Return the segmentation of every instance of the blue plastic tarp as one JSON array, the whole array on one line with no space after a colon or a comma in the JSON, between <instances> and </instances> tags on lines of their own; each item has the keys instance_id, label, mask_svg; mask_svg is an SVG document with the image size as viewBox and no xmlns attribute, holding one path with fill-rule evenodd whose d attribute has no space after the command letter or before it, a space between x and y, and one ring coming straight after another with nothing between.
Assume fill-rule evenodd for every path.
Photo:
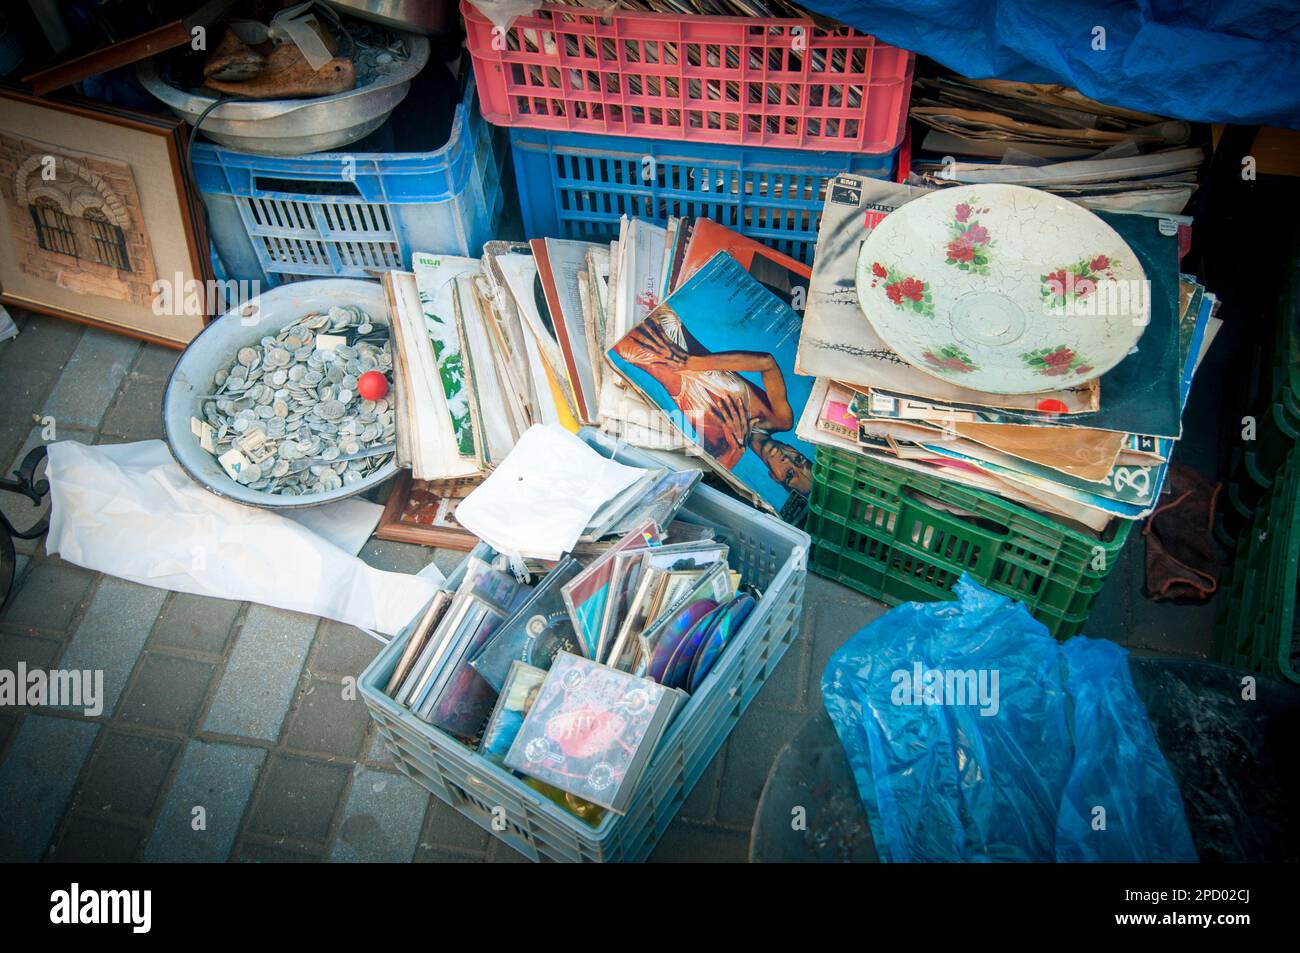
<instances>
[{"instance_id":1,"label":"blue plastic tarp","mask_svg":"<svg viewBox=\"0 0 1300 953\"><path fill-rule=\"evenodd\" d=\"M823 701L851 765L882 861L1196 861L1180 793L1130 679L1126 650L1111 642L1076 637L1060 645L1021 604L984 589L964 576L955 586L956 602L910 603L895 608L856 634L833 655L822 676Z\"/></svg>"},{"instance_id":2,"label":"blue plastic tarp","mask_svg":"<svg viewBox=\"0 0 1300 953\"><path fill-rule=\"evenodd\" d=\"M867 0L804 0L806 6L895 45L925 55L968 77L1065 84L1107 104L1193 121L1277 125L1300 128L1300 6L1295 0L1072 0L1043 4L1020 0Z\"/></svg>"}]
</instances>

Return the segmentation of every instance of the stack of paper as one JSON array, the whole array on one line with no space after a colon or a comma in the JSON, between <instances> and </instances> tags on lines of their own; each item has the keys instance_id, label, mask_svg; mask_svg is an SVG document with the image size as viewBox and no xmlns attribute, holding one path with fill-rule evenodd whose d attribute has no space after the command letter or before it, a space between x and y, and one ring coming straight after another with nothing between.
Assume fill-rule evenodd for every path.
<instances>
[{"instance_id":1,"label":"stack of paper","mask_svg":"<svg viewBox=\"0 0 1300 953\"><path fill-rule=\"evenodd\" d=\"M534 423L533 381L523 357L524 333L514 312L497 307L495 290L480 260L416 253L412 257L412 272L389 272L384 276L395 345L393 390L397 419L397 461L419 481L438 481L479 476L507 454L521 433Z\"/></svg>"},{"instance_id":2,"label":"stack of paper","mask_svg":"<svg viewBox=\"0 0 1300 953\"><path fill-rule=\"evenodd\" d=\"M1054 192L1090 208L1174 214L1183 212L1197 186L1197 170L1206 157L1202 148L1190 144L1193 128L1187 123L1101 104L1065 87L994 80L973 80L947 75L916 79L909 114L929 129L919 144L925 155L913 162L911 182L932 187L981 183L1019 184Z\"/></svg>"},{"instance_id":3,"label":"stack of paper","mask_svg":"<svg viewBox=\"0 0 1300 953\"><path fill-rule=\"evenodd\" d=\"M1151 285L1151 318L1136 350L1106 374L1088 384L1048 394L1008 395L980 392L949 383L912 367L886 346L863 315L855 288L858 252L864 240L886 215L927 190L855 176L838 176L828 188L797 364L797 372L818 378L796 431L806 441L885 459L901 467L935 473L948 480L991 492L1098 532L1114 518L1140 519L1155 507L1174 445L1181 435L1181 416L1196 368L1222 323L1213 317L1218 301L1191 277L1179 275L1177 225L1156 215L1099 212L1136 254Z\"/></svg>"},{"instance_id":4,"label":"stack of paper","mask_svg":"<svg viewBox=\"0 0 1300 953\"><path fill-rule=\"evenodd\" d=\"M458 505L456 516L459 523L498 551L514 556L554 561L573 549L584 536L597 539L609 533L666 472L661 469L645 469L626 466L599 454L574 435L559 427L537 425L525 433L514 449L484 482Z\"/></svg>"},{"instance_id":5,"label":"stack of paper","mask_svg":"<svg viewBox=\"0 0 1300 953\"><path fill-rule=\"evenodd\" d=\"M513 318L507 324L522 329L534 422L566 426L595 425L620 440L653 451L686 452L744 498L794 521L800 520L811 482L811 448L793 433L813 382L795 375L794 360L810 272L804 264L706 219L669 219L666 226L624 217L617 240L608 245L543 237L526 243L489 242L484 248L484 270L496 290L496 307ZM646 335L663 344L664 354L641 346ZM683 365L664 370L663 359ZM688 462L678 456L672 465L679 469Z\"/></svg>"}]
</instances>

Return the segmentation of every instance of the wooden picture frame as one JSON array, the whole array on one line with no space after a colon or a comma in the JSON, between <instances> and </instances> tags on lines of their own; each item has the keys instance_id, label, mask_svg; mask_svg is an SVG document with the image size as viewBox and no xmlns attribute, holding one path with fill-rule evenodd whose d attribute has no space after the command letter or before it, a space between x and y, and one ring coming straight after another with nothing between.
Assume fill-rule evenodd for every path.
<instances>
[{"instance_id":1,"label":"wooden picture frame","mask_svg":"<svg viewBox=\"0 0 1300 953\"><path fill-rule=\"evenodd\" d=\"M212 277L203 209L189 179L186 154L188 126L181 120L83 100L45 100L11 88L0 87L0 302L96 326L174 348L183 348L206 323ZM158 290L165 285L169 290L165 302Z\"/></svg>"},{"instance_id":2,"label":"wooden picture frame","mask_svg":"<svg viewBox=\"0 0 1300 953\"><path fill-rule=\"evenodd\" d=\"M379 539L468 552L480 541L473 533L457 525L435 524L423 521L413 515L412 511L421 508L411 495L417 488L410 471L403 468L395 479L374 535ZM467 479L442 482L449 483L462 483L468 486L479 481Z\"/></svg>"}]
</instances>

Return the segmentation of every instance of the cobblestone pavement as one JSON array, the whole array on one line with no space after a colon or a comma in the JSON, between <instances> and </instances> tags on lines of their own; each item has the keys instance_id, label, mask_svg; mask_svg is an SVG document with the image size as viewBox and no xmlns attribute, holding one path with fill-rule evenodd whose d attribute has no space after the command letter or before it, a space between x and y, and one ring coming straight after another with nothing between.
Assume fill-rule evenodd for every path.
<instances>
[{"instance_id":1,"label":"cobblestone pavement","mask_svg":"<svg viewBox=\"0 0 1300 953\"><path fill-rule=\"evenodd\" d=\"M267 607L166 592L85 570L44 554L43 542L21 543L16 594L0 621L0 669L102 668L107 702L98 718L66 710L0 708L0 861L479 861L523 858L399 773L379 740L362 701L344 691L344 680L359 674L381 645L353 627ZM80 325L18 312L19 338L0 344L0 461L9 473L53 419L57 438L96 444L161 437L160 398L177 353ZM757 800L775 756L820 703L819 676L831 652L884 608L845 588L810 575L800 635L720 751L652 854L652 860L745 860ZM1135 592L1141 581L1140 544L1131 544L1097 608L1095 633L1110 637L1134 632L1134 647L1205 654L1210 609L1152 612ZM382 569L416 572L433 559L447 571L461 554L372 540L360 556ZM4 493L0 506L22 528L41 515L26 500ZM204 808L204 830L194 831L194 806Z\"/></svg>"}]
</instances>

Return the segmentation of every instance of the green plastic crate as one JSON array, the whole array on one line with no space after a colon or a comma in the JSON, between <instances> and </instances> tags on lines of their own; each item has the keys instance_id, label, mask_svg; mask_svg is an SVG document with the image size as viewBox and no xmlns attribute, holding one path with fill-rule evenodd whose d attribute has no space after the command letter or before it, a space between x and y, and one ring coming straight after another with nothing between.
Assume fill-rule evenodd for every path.
<instances>
[{"instance_id":1,"label":"green plastic crate","mask_svg":"<svg viewBox=\"0 0 1300 953\"><path fill-rule=\"evenodd\" d=\"M1300 576L1300 450L1293 450L1279 469L1270 491L1260 500L1247 528L1237 539L1234 559L1225 573L1213 652L1217 660L1264 674L1277 675L1297 683L1300 679L1293 655L1297 581Z\"/></svg>"},{"instance_id":2,"label":"green plastic crate","mask_svg":"<svg viewBox=\"0 0 1300 953\"><path fill-rule=\"evenodd\" d=\"M1020 601L1060 639L1079 633L1132 528L1130 521L1114 520L1104 540L1065 527L1026 508L989 494L895 467L860 454L819 447L815 457L813 487L806 529L813 541L809 570L891 605L951 598L950 589L963 572L987 587Z\"/></svg>"},{"instance_id":3,"label":"green plastic crate","mask_svg":"<svg viewBox=\"0 0 1300 953\"><path fill-rule=\"evenodd\" d=\"M1251 517L1262 496L1270 488L1277 470L1300 440L1300 248L1299 244L1292 256L1275 320L1272 349L1262 342L1255 346L1246 406L1256 421L1255 439L1233 449L1226 497L1231 506L1222 508L1217 515L1215 533L1221 543L1231 550L1250 523Z\"/></svg>"}]
</instances>

